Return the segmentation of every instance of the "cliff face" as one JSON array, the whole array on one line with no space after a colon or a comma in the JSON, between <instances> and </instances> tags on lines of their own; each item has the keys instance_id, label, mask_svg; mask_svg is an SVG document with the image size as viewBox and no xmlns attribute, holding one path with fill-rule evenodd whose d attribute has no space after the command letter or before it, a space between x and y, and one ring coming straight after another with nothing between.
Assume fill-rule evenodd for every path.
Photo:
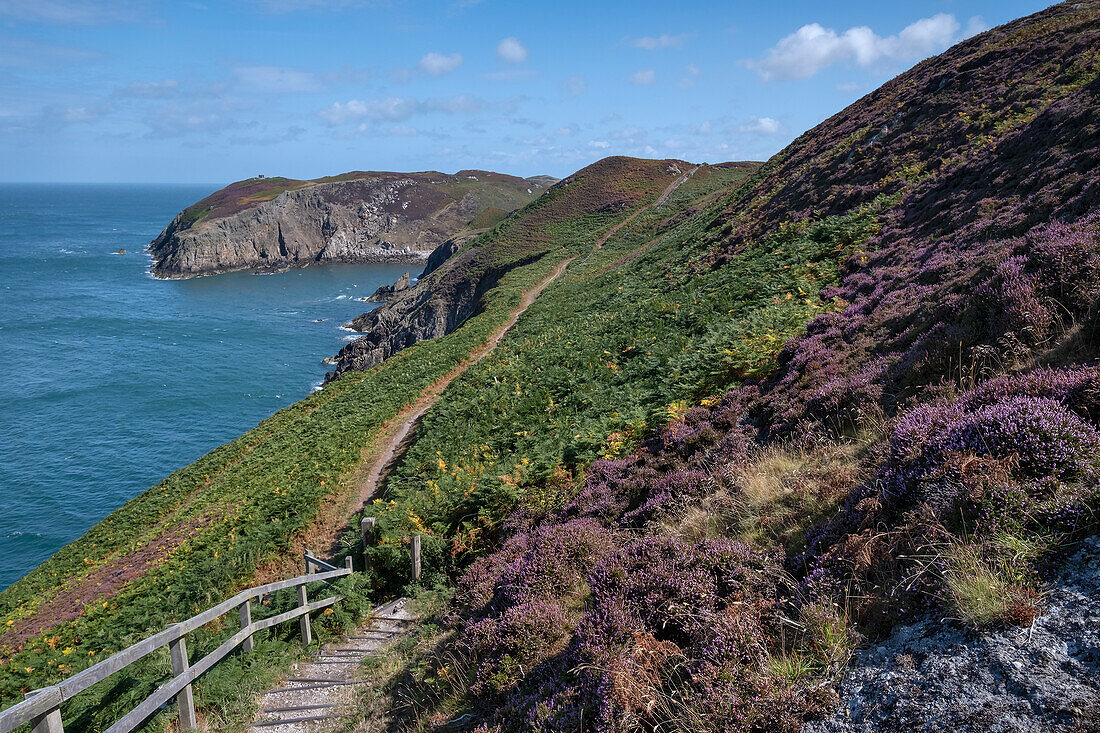
<instances>
[{"instance_id":1,"label":"cliff face","mask_svg":"<svg viewBox=\"0 0 1100 733\"><path fill-rule=\"evenodd\" d=\"M182 278L246 269L266 270L335 262L411 262L423 260L444 241L479 230L486 212L513 211L545 192L544 182L479 171L461 171L453 176L437 173L359 173L314 181L294 181L287 179L253 179L231 185L180 213L148 247L154 258L153 272L157 277Z\"/></svg>"},{"instance_id":2,"label":"cliff face","mask_svg":"<svg viewBox=\"0 0 1100 733\"><path fill-rule=\"evenodd\" d=\"M429 258L417 284L400 292L386 305L355 318L349 326L367 335L348 344L336 356L337 369L325 376L328 382L347 371L369 369L401 350L423 340L440 337L452 332L477 311L479 299L509 270L536 260L556 245L550 232L580 217L609 215L635 208L669 184L690 164L677 160L652 161L613 156L593 164L554 185L547 195L485 237L474 240L468 248L460 237L442 244ZM591 242L578 244L591 248Z\"/></svg>"}]
</instances>

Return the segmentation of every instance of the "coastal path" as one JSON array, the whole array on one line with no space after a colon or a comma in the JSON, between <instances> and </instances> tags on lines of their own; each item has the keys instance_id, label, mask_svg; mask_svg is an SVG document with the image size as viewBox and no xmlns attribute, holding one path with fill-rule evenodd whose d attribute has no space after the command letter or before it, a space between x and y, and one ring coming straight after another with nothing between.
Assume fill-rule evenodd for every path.
<instances>
[{"instance_id":1,"label":"coastal path","mask_svg":"<svg viewBox=\"0 0 1100 733\"><path fill-rule=\"evenodd\" d=\"M252 724L253 730L268 733L316 733L337 729L340 719L348 713L355 686L370 683L359 676L361 662L411 628L416 619L407 611L408 599L402 598L382 606L352 635L328 644L311 659L296 666L292 674L277 687L259 696L257 717ZM354 508L358 510L378 493L392 468L404 453L418 424L450 384L468 369L491 353L543 291L562 275L577 256L573 255L560 261L549 274L524 293L505 321L492 331L483 343L471 351L459 365L427 387L416 400L404 408L384 426L375 443L382 448L370 457ZM660 206L698 170L698 166L671 183L654 202L637 210L603 234L592 247L596 251L643 212ZM334 534L316 539L335 544Z\"/></svg>"}]
</instances>

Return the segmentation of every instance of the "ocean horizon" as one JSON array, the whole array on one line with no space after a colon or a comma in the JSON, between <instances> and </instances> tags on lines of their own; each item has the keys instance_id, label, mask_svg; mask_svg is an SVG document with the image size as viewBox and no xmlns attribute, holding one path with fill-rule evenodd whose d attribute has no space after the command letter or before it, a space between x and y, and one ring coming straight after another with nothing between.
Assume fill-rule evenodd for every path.
<instances>
[{"instance_id":1,"label":"ocean horizon","mask_svg":"<svg viewBox=\"0 0 1100 733\"><path fill-rule=\"evenodd\" d=\"M150 275L147 245L179 211L220 187L216 184L0 183L0 369L6 378L0 384L0 440L4 446L0 466L0 588L5 588L121 505L170 474L318 388L328 367L321 362L354 336L341 325L374 305L356 300L417 267L409 264L326 265L260 275L242 272L185 280L159 280Z\"/></svg>"}]
</instances>

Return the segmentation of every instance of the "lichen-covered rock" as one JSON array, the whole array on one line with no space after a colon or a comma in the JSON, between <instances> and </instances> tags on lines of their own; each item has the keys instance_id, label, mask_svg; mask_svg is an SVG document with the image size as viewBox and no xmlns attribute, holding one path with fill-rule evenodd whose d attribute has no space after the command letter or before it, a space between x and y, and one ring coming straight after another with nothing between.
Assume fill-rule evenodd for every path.
<instances>
[{"instance_id":1,"label":"lichen-covered rock","mask_svg":"<svg viewBox=\"0 0 1100 733\"><path fill-rule=\"evenodd\" d=\"M1054 731L1091 731L1100 726L1100 538L1093 537L1069 560L1050 591L1045 612L1030 627L981 632L961 628L952 622L933 618L897 628L887 640L858 653L840 685L841 708L828 719L806 724L805 733L859 733L877 731L942 731L986 733L1044 733Z\"/></svg>"}]
</instances>

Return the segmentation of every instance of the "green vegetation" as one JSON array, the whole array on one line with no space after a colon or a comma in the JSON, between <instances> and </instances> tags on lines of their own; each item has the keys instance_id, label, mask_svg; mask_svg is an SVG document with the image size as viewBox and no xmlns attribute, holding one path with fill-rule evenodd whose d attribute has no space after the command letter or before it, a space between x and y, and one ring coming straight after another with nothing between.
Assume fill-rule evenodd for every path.
<instances>
[{"instance_id":1,"label":"green vegetation","mask_svg":"<svg viewBox=\"0 0 1100 733\"><path fill-rule=\"evenodd\" d=\"M22 699L24 692L56 682L174 622L181 620L252 584L257 568L293 572L285 561L297 541L328 515L342 521L358 488L356 469L381 424L414 400L430 384L454 368L506 318L525 291L548 274L561 258L579 247L572 238L591 243L600 230L629 214L621 210L542 234L521 216L505 221L486 237L499 247L493 252L503 263L531 262L508 271L484 300L482 310L451 335L409 347L369 372L352 372L183 469L131 501L0 594L0 704L6 707ZM252 704L249 696L298 653L293 630L286 627L259 640L270 675L257 675L247 659L218 667L197 689L208 715L231 722ZM168 674L167 657L154 655L66 704L62 714L79 729L102 728L149 694ZM405 555L398 542L392 538L379 550L374 572L343 581L337 590L350 599L323 621L330 630L349 623L367 605L369 594L386 584L405 583ZM535 202L523 213L542 227L572 213L576 192L567 187ZM202 657L231 633L232 619L225 627L206 628L188 638L192 658ZM444 553L443 543L428 537L424 549L429 578L443 579L438 573ZM665 183L659 179L637 186L642 200L655 198ZM527 238L534 233L537 246L556 255L532 260ZM357 549L353 541L337 560ZM169 717L162 713L155 724L161 727ZM270 612L276 613L281 600L276 597Z\"/></svg>"},{"instance_id":2,"label":"green vegetation","mask_svg":"<svg viewBox=\"0 0 1100 733\"><path fill-rule=\"evenodd\" d=\"M370 171L355 171L342 174L306 180L292 179L280 176L268 177L256 177L232 183L184 210L180 220L180 229L187 229L204 220L221 218L273 199L282 193L321 184L343 183L367 179L383 179L395 181L413 178L445 201L457 201L467 194L473 194L486 209L475 220L485 217L486 223L471 226L474 230L489 227L506 217L508 213L528 203L533 196L528 191L530 185L526 180L500 174L479 175L476 181L463 175L451 175L433 172L421 173L401 173Z\"/></svg>"},{"instance_id":3,"label":"green vegetation","mask_svg":"<svg viewBox=\"0 0 1100 733\"><path fill-rule=\"evenodd\" d=\"M562 279L540 297L501 346L453 384L426 417L423 427L373 509L384 531L396 539L415 526L449 543L455 556L478 552L516 505L531 503L547 509L565 499L565 492L554 492L555 476L577 477L593 459L626 455L640 438L691 405L741 380L766 374L781 346L820 311L819 290L837 282L837 263L878 230L877 215L887 200L812 225L790 226L716 270L701 264L711 237L705 226L725 200L677 224L665 223L672 213L743 178L744 173L715 171L695 177L672 196L668 210L647 211L597 253L579 259ZM653 242L645 253L617 267L614 263Z\"/></svg>"},{"instance_id":4,"label":"green vegetation","mask_svg":"<svg viewBox=\"0 0 1100 733\"><path fill-rule=\"evenodd\" d=\"M481 212L470 221L470 227L474 229L485 229L495 225L507 218L509 212L495 206L489 206Z\"/></svg>"}]
</instances>

